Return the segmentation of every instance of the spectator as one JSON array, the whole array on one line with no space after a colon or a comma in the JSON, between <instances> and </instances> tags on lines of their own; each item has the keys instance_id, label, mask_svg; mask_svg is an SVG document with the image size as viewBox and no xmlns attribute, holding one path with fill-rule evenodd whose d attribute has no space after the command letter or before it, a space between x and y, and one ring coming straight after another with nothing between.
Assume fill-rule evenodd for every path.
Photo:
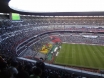
<instances>
[{"instance_id":1,"label":"spectator","mask_svg":"<svg viewBox=\"0 0 104 78\"><path fill-rule=\"evenodd\" d=\"M29 76L31 77L29 78L40 78L41 74L42 74L42 70L40 68L36 67L34 67L33 70L33 74Z\"/></svg>"},{"instance_id":2,"label":"spectator","mask_svg":"<svg viewBox=\"0 0 104 78\"><path fill-rule=\"evenodd\" d=\"M18 73L17 66L18 68L18 62L14 62L14 60L11 64L11 65L8 69L12 75L12 78L13 78L14 76L15 78Z\"/></svg>"},{"instance_id":3,"label":"spectator","mask_svg":"<svg viewBox=\"0 0 104 78\"><path fill-rule=\"evenodd\" d=\"M18 73L16 78L29 78L29 76L28 71L27 73L24 69L24 65L19 65L18 68L18 72L20 73Z\"/></svg>"},{"instance_id":4,"label":"spectator","mask_svg":"<svg viewBox=\"0 0 104 78\"><path fill-rule=\"evenodd\" d=\"M45 68L45 64L41 61L37 61L36 63L36 67L38 67L42 69L43 72Z\"/></svg>"},{"instance_id":5,"label":"spectator","mask_svg":"<svg viewBox=\"0 0 104 78\"><path fill-rule=\"evenodd\" d=\"M3 69L0 73L0 78L12 78L12 75L10 71L6 69L4 71Z\"/></svg>"},{"instance_id":6,"label":"spectator","mask_svg":"<svg viewBox=\"0 0 104 78\"><path fill-rule=\"evenodd\" d=\"M0 56L0 69L1 71L6 68L7 64L5 60Z\"/></svg>"}]
</instances>

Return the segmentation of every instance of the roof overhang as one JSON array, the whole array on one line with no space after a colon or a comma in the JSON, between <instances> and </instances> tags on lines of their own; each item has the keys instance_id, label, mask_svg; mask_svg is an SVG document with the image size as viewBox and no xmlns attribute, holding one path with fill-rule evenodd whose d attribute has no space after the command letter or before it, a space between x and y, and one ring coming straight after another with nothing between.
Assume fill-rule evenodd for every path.
<instances>
[{"instance_id":1,"label":"roof overhang","mask_svg":"<svg viewBox=\"0 0 104 78\"><path fill-rule=\"evenodd\" d=\"M12 0L9 2L9 6L11 9L23 12L38 13L51 13L66 12L104 12L104 7L103 9L104 5L104 0Z\"/></svg>"}]
</instances>

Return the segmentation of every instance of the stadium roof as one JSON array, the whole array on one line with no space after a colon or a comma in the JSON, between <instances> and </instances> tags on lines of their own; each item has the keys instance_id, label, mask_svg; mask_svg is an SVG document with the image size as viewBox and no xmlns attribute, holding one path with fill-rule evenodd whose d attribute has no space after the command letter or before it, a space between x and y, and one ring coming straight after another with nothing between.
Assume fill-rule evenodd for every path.
<instances>
[{"instance_id":1,"label":"stadium roof","mask_svg":"<svg viewBox=\"0 0 104 78\"><path fill-rule=\"evenodd\" d=\"M103 0L86 0L88 1L84 0L76 0L76 3L75 0L69 0L72 1L73 4L72 4L69 2L64 2L66 3L66 7L63 2L66 1L70 1L68 0L45 0L41 3L38 2L41 0L12 0L15 2L10 3L9 4L9 0L0 0L0 12L5 13L16 12L22 14L23 14L27 15L25 14L32 15L30 14L35 15L39 15L52 16L56 16L54 15L59 16L104 16L104 4ZM24 10L23 7L18 6L18 5L22 5L21 6L25 5L27 6L23 6L27 9ZM34 2L31 1L38 1L33 3L35 4L31 6L29 4ZM33 9L32 6L38 7L36 8L35 9L34 7L34 12L32 9ZM55 3L51 5L50 2L53 3L51 2ZM32 8L30 9L28 10L27 8ZM88 3L89 4L84 4L84 3ZM51 7L53 6L55 5L55 7ZM8 3L10 6L9 8ZM64 6L61 6L62 4ZM46 9L46 10L43 9L47 8ZM48 4L43 4L46 3ZM48 6L43 6L46 5ZM75 5L74 3L75 1ZM16 6L14 6L15 4ZM57 8L55 8L56 6ZM19 2L16 2L17 1ZM25 2L22 2L23 1ZM27 2L28 1L30 2ZM46 1L48 2L45 2ZM80 2L81 1L83 2ZM97 1L99 2L96 2ZM24 4L21 4L22 3ZM49 6L50 5L52 6ZM58 7L57 6L58 4ZM80 6L81 5L83 6ZM29 6L31 7L28 7ZM84 6L86 7L83 7ZM61 7L61 10L60 8ZM37 8L40 8L38 9ZM53 8L55 9L52 9ZM65 8L67 9L64 9Z\"/></svg>"}]
</instances>

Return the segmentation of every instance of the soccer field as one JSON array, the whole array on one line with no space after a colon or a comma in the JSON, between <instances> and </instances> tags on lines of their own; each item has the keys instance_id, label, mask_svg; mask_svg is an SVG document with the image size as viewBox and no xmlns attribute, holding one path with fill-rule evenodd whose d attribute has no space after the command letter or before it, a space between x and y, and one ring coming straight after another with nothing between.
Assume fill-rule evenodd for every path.
<instances>
[{"instance_id":1,"label":"soccer field","mask_svg":"<svg viewBox=\"0 0 104 78\"><path fill-rule=\"evenodd\" d=\"M83 67L91 68L100 69L104 69L104 46L92 45L78 44L71 44L63 43L58 55L59 56L56 56L54 63L57 64L65 65L69 65Z\"/></svg>"}]
</instances>

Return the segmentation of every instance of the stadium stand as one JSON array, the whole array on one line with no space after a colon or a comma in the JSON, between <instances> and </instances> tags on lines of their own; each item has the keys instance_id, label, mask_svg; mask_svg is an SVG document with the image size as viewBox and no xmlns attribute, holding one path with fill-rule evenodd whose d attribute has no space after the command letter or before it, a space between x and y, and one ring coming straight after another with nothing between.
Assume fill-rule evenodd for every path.
<instances>
[{"instance_id":1,"label":"stadium stand","mask_svg":"<svg viewBox=\"0 0 104 78\"><path fill-rule=\"evenodd\" d=\"M93 44L104 45L104 33L104 26L103 28L104 22L104 17L39 17L25 16L21 16L22 21L18 22L13 22L6 17L8 16L0 15L0 56L1 54L0 61L0 78L11 78L9 77L18 78L29 78L30 75L37 76L37 77L40 76L40 78L81 78L85 76L85 78L89 77L96 78L101 77L103 76L99 76L85 75L73 73L73 71L70 72L64 69L64 70L50 66L45 66L45 68L38 67L35 63L29 62L30 61L18 60L19 59L13 57L16 57L21 56L27 58L37 60L39 61L40 58L42 58L42 60L47 58L46 62L51 61L52 61L52 56L54 56L54 52L53 54L50 52L53 52L56 46L60 46L54 44L56 42L62 40L62 42L75 43L82 43ZM52 46L50 50L45 54L40 52L44 44L45 45L50 43L51 41ZM53 44L52 41L50 38L50 36L52 36L56 38L56 41L54 38L53 42L54 42ZM69 66L72 68L77 68L75 67ZM41 63L44 65L42 61ZM83 68L83 70L87 70L85 69ZM93 38L90 37L94 36L93 37ZM9 70L10 72L10 73L8 72ZM38 73L36 72L37 70L38 72ZM18 64L18 68L17 66Z\"/></svg>"}]
</instances>

